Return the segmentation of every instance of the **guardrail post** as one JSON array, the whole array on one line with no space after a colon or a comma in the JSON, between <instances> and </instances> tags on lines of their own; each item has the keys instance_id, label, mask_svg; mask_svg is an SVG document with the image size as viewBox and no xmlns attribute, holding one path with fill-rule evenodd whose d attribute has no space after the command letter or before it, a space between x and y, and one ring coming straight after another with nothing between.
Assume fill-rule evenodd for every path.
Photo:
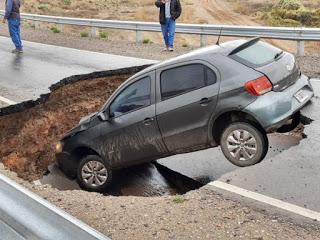
<instances>
[{"instance_id":1,"label":"guardrail post","mask_svg":"<svg viewBox=\"0 0 320 240\"><path fill-rule=\"evenodd\" d=\"M60 32L62 33L64 30L64 25L62 24L58 24L58 26L57 26Z\"/></svg>"},{"instance_id":2,"label":"guardrail post","mask_svg":"<svg viewBox=\"0 0 320 240\"><path fill-rule=\"evenodd\" d=\"M142 42L142 31L136 30L136 42L137 44Z\"/></svg>"},{"instance_id":3,"label":"guardrail post","mask_svg":"<svg viewBox=\"0 0 320 240\"><path fill-rule=\"evenodd\" d=\"M305 42L300 40L298 41L297 42L297 56L304 56L305 54Z\"/></svg>"},{"instance_id":4,"label":"guardrail post","mask_svg":"<svg viewBox=\"0 0 320 240\"><path fill-rule=\"evenodd\" d=\"M96 37L97 35L97 28L95 27L91 27L91 37Z\"/></svg>"},{"instance_id":5,"label":"guardrail post","mask_svg":"<svg viewBox=\"0 0 320 240\"><path fill-rule=\"evenodd\" d=\"M203 34L201 34L200 37L200 46L202 47L207 46L208 42L208 36Z\"/></svg>"},{"instance_id":6,"label":"guardrail post","mask_svg":"<svg viewBox=\"0 0 320 240\"><path fill-rule=\"evenodd\" d=\"M34 20L32 20L32 23L34 27L34 29L40 29L40 23L38 21Z\"/></svg>"}]
</instances>

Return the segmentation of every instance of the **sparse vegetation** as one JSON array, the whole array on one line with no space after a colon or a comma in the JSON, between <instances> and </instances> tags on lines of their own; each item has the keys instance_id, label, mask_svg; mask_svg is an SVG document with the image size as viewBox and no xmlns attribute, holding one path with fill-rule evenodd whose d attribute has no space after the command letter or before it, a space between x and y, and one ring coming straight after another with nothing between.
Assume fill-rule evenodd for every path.
<instances>
[{"instance_id":1,"label":"sparse vegetation","mask_svg":"<svg viewBox=\"0 0 320 240\"><path fill-rule=\"evenodd\" d=\"M87 32L81 32L80 35L81 37L85 38L89 36L89 33Z\"/></svg>"},{"instance_id":2,"label":"sparse vegetation","mask_svg":"<svg viewBox=\"0 0 320 240\"><path fill-rule=\"evenodd\" d=\"M44 11L49 10L50 6L49 4L45 3L41 3L38 5L38 9L42 11Z\"/></svg>"},{"instance_id":3,"label":"sparse vegetation","mask_svg":"<svg viewBox=\"0 0 320 240\"><path fill-rule=\"evenodd\" d=\"M152 41L148 38L144 38L146 39L143 39L143 44L150 44L151 42Z\"/></svg>"},{"instance_id":4,"label":"sparse vegetation","mask_svg":"<svg viewBox=\"0 0 320 240\"><path fill-rule=\"evenodd\" d=\"M271 11L267 15L266 19L271 25L278 26L311 26L313 27L320 26L320 13L319 15L320 9L317 10L306 8L300 0L281 0L276 4L275 4Z\"/></svg>"},{"instance_id":5,"label":"sparse vegetation","mask_svg":"<svg viewBox=\"0 0 320 240\"><path fill-rule=\"evenodd\" d=\"M107 33L109 32L105 32L103 31L99 33L100 38L104 39L108 39L109 34Z\"/></svg>"},{"instance_id":6,"label":"sparse vegetation","mask_svg":"<svg viewBox=\"0 0 320 240\"><path fill-rule=\"evenodd\" d=\"M186 201L184 197L180 195L177 195L173 200L173 202L177 204L181 204L185 202Z\"/></svg>"},{"instance_id":7,"label":"sparse vegetation","mask_svg":"<svg viewBox=\"0 0 320 240\"><path fill-rule=\"evenodd\" d=\"M30 22L28 22L27 25L27 27L34 29L35 29L35 24Z\"/></svg>"},{"instance_id":8,"label":"sparse vegetation","mask_svg":"<svg viewBox=\"0 0 320 240\"><path fill-rule=\"evenodd\" d=\"M72 1L71 3L71 0L63 0L64 5L69 5L67 6L71 5Z\"/></svg>"},{"instance_id":9,"label":"sparse vegetation","mask_svg":"<svg viewBox=\"0 0 320 240\"><path fill-rule=\"evenodd\" d=\"M58 28L54 26L55 27L51 27L50 30L54 33L60 33L61 32Z\"/></svg>"},{"instance_id":10,"label":"sparse vegetation","mask_svg":"<svg viewBox=\"0 0 320 240\"><path fill-rule=\"evenodd\" d=\"M183 42L182 47L186 48L190 46L186 43L184 43Z\"/></svg>"}]
</instances>

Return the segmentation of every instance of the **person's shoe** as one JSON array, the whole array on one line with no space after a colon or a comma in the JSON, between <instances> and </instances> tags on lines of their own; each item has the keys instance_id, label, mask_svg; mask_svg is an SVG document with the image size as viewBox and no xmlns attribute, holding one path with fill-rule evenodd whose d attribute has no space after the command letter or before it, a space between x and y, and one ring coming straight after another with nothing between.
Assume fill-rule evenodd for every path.
<instances>
[{"instance_id":1,"label":"person's shoe","mask_svg":"<svg viewBox=\"0 0 320 240\"><path fill-rule=\"evenodd\" d=\"M19 54L23 53L23 50L21 49L15 49L11 51L11 52L15 54Z\"/></svg>"},{"instance_id":2,"label":"person's shoe","mask_svg":"<svg viewBox=\"0 0 320 240\"><path fill-rule=\"evenodd\" d=\"M169 47L168 50L168 51L173 52L174 51L173 47Z\"/></svg>"},{"instance_id":3,"label":"person's shoe","mask_svg":"<svg viewBox=\"0 0 320 240\"><path fill-rule=\"evenodd\" d=\"M168 48L167 47L163 49L162 52L168 51Z\"/></svg>"}]
</instances>

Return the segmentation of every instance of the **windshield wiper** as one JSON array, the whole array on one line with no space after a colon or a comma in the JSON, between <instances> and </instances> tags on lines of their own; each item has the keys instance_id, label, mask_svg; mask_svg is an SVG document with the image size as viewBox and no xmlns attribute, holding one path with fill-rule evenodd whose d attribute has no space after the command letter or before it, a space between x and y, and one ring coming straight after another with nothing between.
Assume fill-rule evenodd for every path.
<instances>
[{"instance_id":1,"label":"windshield wiper","mask_svg":"<svg viewBox=\"0 0 320 240\"><path fill-rule=\"evenodd\" d=\"M283 53L283 51L281 51L277 53L274 58L276 61Z\"/></svg>"}]
</instances>

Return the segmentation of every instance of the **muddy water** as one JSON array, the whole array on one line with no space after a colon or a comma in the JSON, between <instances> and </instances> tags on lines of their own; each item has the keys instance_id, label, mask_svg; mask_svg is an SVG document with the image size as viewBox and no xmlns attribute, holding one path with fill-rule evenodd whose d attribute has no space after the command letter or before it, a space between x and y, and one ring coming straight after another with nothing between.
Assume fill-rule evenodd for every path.
<instances>
[{"instance_id":1,"label":"muddy water","mask_svg":"<svg viewBox=\"0 0 320 240\"><path fill-rule=\"evenodd\" d=\"M160 165L151 163L120 170L114 173L114 183L107 192L103 193L106 195L123 196L155 196L181 194L207 183L218 178L223 174L232 171L237 168L226 160L218 148L193 153L180 155L164 159L159 160ZM286 150L293 146L298 145L302 137L300 134L292 133L286 134L273 134L269 135L270 147L266 159L270 158ZM49 184L58 189L63 190L69 190L80 189L75 180L67 179L59 169L52 164L49 168L50 173L43 177L38 184Z\"/></svg>"},{"instance_id":2,"label":"muddy water","mask_svg":"<svg viewBox=\"0 0 320 240\"><path fill-rule=\"evenodd\" d=\"M124 196L156 196L169 195L182 194L192 189L189 188L187 189L177 188L175 184L174 184L168 180L160 173L155 165L150 163L151 164L145 164L121 170L114 173L114 184L104 193L105 195ZM48 173L44 176L39 181L35 181L35 184L49 184L56 188L60 190L80 190L80 189L76 181L66 178L64 175L56 165L51 165L48 169Z\"/></svg>"}]
</instances>

